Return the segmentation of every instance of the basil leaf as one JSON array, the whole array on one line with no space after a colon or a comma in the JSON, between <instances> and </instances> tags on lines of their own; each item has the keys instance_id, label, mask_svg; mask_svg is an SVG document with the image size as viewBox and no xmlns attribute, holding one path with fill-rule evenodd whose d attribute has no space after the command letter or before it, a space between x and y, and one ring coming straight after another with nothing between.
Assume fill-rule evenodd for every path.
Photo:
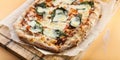
<instances>
[{"instance_id":1,"label":"basil leaf","mask_svg":"<svg viewBox=\"0 0 120 60\"><path fill-rule=\"evenodd\" d=\"M45 9L47 6L45 2L41 2L43 3L37 4L35 5L36 11L38 14L39 15L43 16L44 13L45 15L45 11L42 9Z\"/></svg>"},{"instance_id":2,"label":"basil leaf","mask_svg":"<svg viewBox=\"0 0 120 60\"><path fill-rule=\"evenodd\" d=\"M42 26L39 22L35 21L32 21L28 24L31 26L30 32L31 31L35 33L39 33L37 32L41 33L43 32L43 30Z\"/></svg>"},{"instance_id":3,"label":"basil leaf","mask_svg":"<svg viewBox=\"0 0 120 60\"><path fill-rule=\"evenodd\" d=\"M34 7L39 7L37 6L44 8L48 7L47 6L45 2L43 2L39 4L34 5L36 6Z\"/></svg>"},{"instance_id":4,"label":"basil leaf","mask_svg":"<svg viewBox=\"0 0 120 60\"><path fill-rule=\"evenodd\" d=\"M91 6L91 8L94 7L94 2L92 1L86 1L84 2L79 3L82 4L87 4Z\"/></svg>"},{"instance_id":5,"label":"basil leaf","mask_svg":"<svg viewBox=\"0 0 120 60\"><path fill-rule=\"evenodd\" d=\"M57 29L56 28L55 32L57 36L58 39L60 36L66 36L66 34L61 31Z\"/></svg>"},{"instance_id":6,"label":"basil leaf","mask_svg":"<svg viewBox=\"0 0 120 60\"><path fill-rule=\"evenodd\" d=\"M51 16L52 22L53 22L54 17L57 15L67 15L67 10L66 10L63 8L58 8L54 10ZM63 12L56 13L57 10L61 10Z\"/></svg>"},{"instance_id":7,"label":"basil leaf","mask_svg":"<svg viewBox=\"0 0 120 60\"><path fill-rule=\"evenodd\" d=\"M37 14L43 16L44 13L45 15L45 11L40 11L40 8L39 10L40 7L36 7L36 10Z\"/></svg>"}]
</instances>

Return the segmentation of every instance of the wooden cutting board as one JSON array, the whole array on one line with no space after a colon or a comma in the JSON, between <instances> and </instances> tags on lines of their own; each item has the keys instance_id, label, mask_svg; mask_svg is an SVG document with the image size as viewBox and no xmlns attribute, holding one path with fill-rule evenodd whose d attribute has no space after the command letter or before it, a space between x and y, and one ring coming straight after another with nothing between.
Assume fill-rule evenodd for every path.
<instances>
[{"instance_id":1,"label":"wooden cutting board","mask_svg":"<svg viewBox=\"0 0 120 60\"><path fill-rule=\"evenodd\" d=\"M80 60L80 57L81 53L76 56L71 57L65 56L57 56L45 55L43 54L39 51L35 49L31 46L20 44L14 41L10 38L10 33L8 27L1 25L0 26L0 46L4 47L6 49L10 52L18 57L23 60L23 59L26 60Z\"/></svg>"}]
</instances>

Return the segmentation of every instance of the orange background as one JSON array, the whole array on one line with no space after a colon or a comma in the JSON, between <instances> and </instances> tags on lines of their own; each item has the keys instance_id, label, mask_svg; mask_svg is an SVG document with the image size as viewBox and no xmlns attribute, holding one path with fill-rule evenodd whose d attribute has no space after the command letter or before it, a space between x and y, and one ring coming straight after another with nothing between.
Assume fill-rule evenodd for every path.
<instances>
[{"instance_id":1,"label":"orange background","mask_svg":"<svg viewBox=\"0 0 120 60\"><path fill-rule=\"evenodd\" d=\"M117 12L116 14L115 12L115 14L110 21L106 26L105 28L100 34L94 41L87 50L82 58L82 60L120 60L120 7ZM1 20L11 13L12 12L17 8L24 2L26 1L24 0L0 0L0 20ZM0 60L17 60L19 59L15 57L15 56L8 52L4 49L0 47ZM108 32L108 36L109 37L105 40L103 39L106 34L107 34L106 32Z\"/></svg>"}]
</instances>

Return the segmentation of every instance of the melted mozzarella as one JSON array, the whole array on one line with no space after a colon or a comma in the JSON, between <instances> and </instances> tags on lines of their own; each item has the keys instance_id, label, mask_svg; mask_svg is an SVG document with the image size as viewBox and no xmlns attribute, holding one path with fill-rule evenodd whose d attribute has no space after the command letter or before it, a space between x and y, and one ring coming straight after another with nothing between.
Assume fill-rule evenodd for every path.
<instances>
[{"instance_id":1,"label":"melted mozzarella","mask_svg":"<svg viewBox=\"0 0 120 60\"><path fill-rule=\"evenodd\" d=\"M62 2L68 4L72 4L72 2L76 1L74 0L62 0Z\"/></svg>"},{"instance_id":2,"label":"melted mozzarella","mask_svg":"<svg viewBox=\"0 0 120 60\"><path fill-rule=\"evenodd\" d=\"M57 36L57 35L54 30L50 29L46 29L48 28L44 29L43 34L47 36L48 37L52 38L56 38Z\"/></svg>"},{"instance_id":3,"label":"melted mozzarella","mask_svg":"<svg viewBox=\"0 0 120 60\"><path fill-rule=\"evenodd\" d=\"M47 17L51 17L50 11L51 12L56 8L49 7L51 8L48 8L44 9L45 13L43 16L43 20L47 20L46 21L48 20L49 21L51 20Z\"/></svg>"},{"instance_id":4,"label":"melted mozzarella","mask_svg":"<svg viewBox=\"0 0 120 60\"><path fill-rule=\"evenodd\" d=\"M48 27L53 29L57 29L63 31L66 26L66 23L51 23Z\"/></svg>"},{"instance_id":5,"label":"melted mozzarella","mask_svg":"<svg viewBox=\"0 0 120 60\"><path fill-rule=\"evenodd\" d=\"M54 1L53 2L54 7L55 6L60 4L61 0L56 0Z\"/></svg>"},{"instance_id":6,"label":"melted mozzarella","mask_svg":"<svg viewBox=\"0 0 120 60\"><path fill-rule=\"evenodd\" d=\"M92 6L86 5L82 4L84 5L79 5L73 6L73 5L69 7L71 7L78 10L78 12L82 14L82 19L84 19L88 18L89 14L89 9L90 11L91 7Z\"/></svg>"},{"instance_id":7,"label":"melted mozzarella","mask_svg":"<svg viewBox=\"0 0 120 60\"><path fill-rule=\"evenodd\" d=\"M62 10L56 10L56 12L55 16L53 20L54 21L60 22L68 20L67 19L67 18L65 14Z\"/></svg>"},{"instance_id":8,"label":"melted mozzarella","mask_svg":"<svg viewBox=\"0 0 120 60\"><path fill-rule=\"evenodd\" d=\"M37 7L37 12L41 13L45 11L46 10L40 7Z\"/></svg>"},{"instance_id":9,"label":"melted mozzarella","mask_svg":"<svg viewBox=\"0 0 120 60\"><path fill-rule=\"evenodd\" d=\"M41 30L39 29L30 29L31 32L36 33L41 32Z\"/></svg>"},{"instance_id":10,"label":"melted mozzarella","mask_svg":"<svg viewBox=\"0 0 120 60\"><path fill-rule=\"evenodd\" d=\"M32 22L28 22L28 26L29 25L32 27L34 27L36 23L35 21L30 21Z\"/></svg>"},{"instance_id":11,"label":"melted mozzarella","mask_svg":"<svg viewBox=\"0 0 120 60\"><path fill-rule=\"evenodd\" d=\"M40 25L39 27L35 21L32 21L27 23L29 24L27 25L31 26L30 31L34 33L37 33L42 31L42 29L40 29ZM36 27L35 29L33 28Z\"/></svg>"},{"instance_id":12,"label":"melted mozzarella","mask_svg":"<svg viewBox=\"0 0 120 60\"><path fill-rule=\"evenodd\" d=\"M54 21L59 21L60 22L68 20L66 19L68 18L64 15L56 15L53 20Z\"/></svg>"},{"instance_id":13,"label":"melted mozzarella","mask_svg":"<svg viewBox=\"0 0 120 60\"><path fill-rule=\"evenodd\" d=\"M70 26L77 27L80 25L80 19L77 17L73 17L71 20L70 24L72 25Z\"/></svg>"},{"instance_id":14,"label":"melted mozzarella","mask_svg":"<svg viewBox=\"0 0 120 60\"><path fill-rule=\"evenodd\" d=\"M67 23L59 23L61 22L55 23L57 22L52 23L49 21L44 21L40 23L42 24L40 25L47 27L51 29L57 29L63 31L66 26Z\"/></svg>"},{"instance_id":15,"label":"melted mozzarella","mask_svg":"<svg viewBox=\"0 0 120 60\"><path fill-rule=\"evenodd\" d=\"M63 13L63 11L61 10L56 10L56 14Z\"/></svg>"}]
</instances>

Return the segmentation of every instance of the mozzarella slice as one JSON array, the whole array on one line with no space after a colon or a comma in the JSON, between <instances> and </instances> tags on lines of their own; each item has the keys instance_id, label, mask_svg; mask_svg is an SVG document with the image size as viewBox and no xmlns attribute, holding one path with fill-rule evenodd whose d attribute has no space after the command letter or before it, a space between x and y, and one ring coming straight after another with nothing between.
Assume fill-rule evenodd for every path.
<instances>
[{"instance_id":1,"label":"mozzarella slice","mask_svg":"<svg viewBox=\"0 0 120 60\"><path fill-rule=\"evenodd\" d=\"M56 14L62 13L63 14L64 14L63 11L58 9L57 11L56 9Z\"/></svg>"},{"instance_id":2,"label":"mozzarella slice","mask_svg":"<svg viewBox=\"0 0 120 60\"><path fill-rule=\"evenodd\" d=\"M37 23L35 22L37 21L32 21L27 23L29 24L27 25L31 26L30 31L34 33L42 32L42 27Z\"/></svg>"},{"instance_id":3,"label":"mozzarella slice","mask_svg":"<svg viewBox=\"0 0 120 60\"><path fill-rule=\"evenodd\" d=\"M80 24L80 18L78 17L73 17L71 20L70 25L74 27L78 27Z\"/></svg>"},{"instance_id":4,"label":"mozzarella slice","mask_svg":"<svg viewBox=\"0 0 120 60\"><path fill-rule=\"evenodd\" d=\"M70 7L78 10L79 11L77 12L82 14L82 18L83 20L87 18L88 18L89 14L89 10L91 9L91 6L86 4L81 4L83 5L75 5L77 6L71 5Z\"/></svg>"},{"instance_id":5,"label":"mozzarella slice","mask_svg":"<svg viewBox=\"0 0 120 60\"><path fill-rule=\"evenodd\" d=\"M43 34L50 38L56 38L58 36L55 32L54 30L50 29L46 29L48 28L44 29Z\"/></svg>"},{"instance_id":6,"label":"mozzarella slice","mask_svg":"<svg viewBox=\"0 0 120 60\"><path fill-rule=\"evenodd\" d=\"M40 7L37 7L37 12L40 13L44 12L46 10Z\"/></svg>"},{"instance_id":7,"label":"mozzarella slice","mask_svg":"<svg viewBox=\"0 0 120 60\"><path fill-rule=\"evenodd\" d=\"M67 20L67 16L65 14L62 10L56 10L54 19L53 20L53 21L62 22Z\"/></svg>"}]
</instances>

